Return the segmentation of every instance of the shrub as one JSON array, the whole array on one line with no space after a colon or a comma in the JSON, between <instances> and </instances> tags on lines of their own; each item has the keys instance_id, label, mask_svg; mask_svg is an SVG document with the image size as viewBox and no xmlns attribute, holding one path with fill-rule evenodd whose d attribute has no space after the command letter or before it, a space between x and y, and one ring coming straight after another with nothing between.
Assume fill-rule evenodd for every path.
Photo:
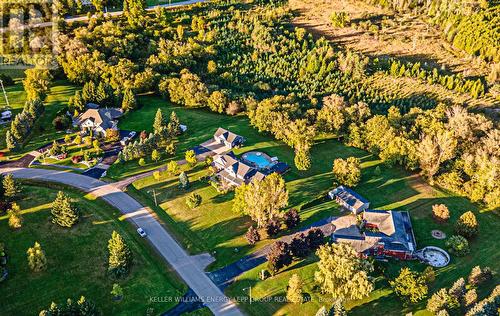
<instances>
[{"instance_id":1,"label":"shrub","mask_svg":"<svg viewBox=\"0 0 500 316\"><path fill-rule=\"evenodd\" d=\"M60 115L56 117L55 117L52 123L55 129L59 131L64 130L70 127L71 125L71 118L66 115Z\"/></svg>"},{"instance_id":2,"label":"shrub","mask_svg":"<svg viewBox=\"0 0 500 316\"><path fill-rule=\"evenodd\" d=\"M441 222L445 222L449 220L450 216L450 213L446 205L442 204L436 204L432 206L432 209L433 217L437 220Z\"/></svg>"},{"instance_id":3,"label":"shrub","mask_svg":"<svg viewBox=\"0 0 500 316\"><path fill-rule=\"evenodd\" d=\"M468 241L463 236L457 235L453 235L446 241L446 245L449 249L449 251L457 256L464 256L468 254L470 252L469 245Z\"/></svg>"},{"instance_id":4,"label":"shrub","mask_svg":"<svg viewBox=\"0 0 500 316\"><path fill-rule=\"evenodd\" d=\"M296 209L292 209L290 210L284 214L283 220L285 224L288 229L291 229L297 226L300 222L300 216L297 211Z\"/></svg>"},{"instance_id":5,"label":"shrub","mask_svg":"<svg viewBox=\"0 0 500 316\"><path fill-rule=\"evenodd\" d=\"M138 162L139 166L145 166L146 164L145 159L144 158L140 158Z\"/></svg>"},{"instance_id":6,"label":"shrub","mask_svg":"<svg viewBox=\"0 0 500 316\"><path fill-rule=\"evenodd\" d=\"M196 193L191 193L186 199L186 204L192 209L196 208L197 207L201 204L202 200L202 196Z\"/></svg>"},{"instance_id":7,"label":"shrub","mask_svg":"<svg viewBox=\"0 0 500 316\"><path fill-rule=\"evenodd\" d=\"M179 164L178 166L177 162L172 160L173 161L168 162L167 165L167 171L170 175L174 175L178 173L179 169Z\"/></svg>"},{"instance_id":8,"label":"shrub","mask_svg":"<svg viewBox=\"0 0 500 316\"><path fill-rule=\"evenodd\" d=\"M28 258L28 264L30 268L33 272L39 272L45 270L47 266L47 260L45 256L45 254L41 247L41 245L37 242L35 242L34 246L29 248L27 252Z\"/></svg>"},{"instance_id":9,"label":"shrub","mask_svg":"<svg viewBox=\"0 0 500 316\"><path fill-rule=\"evenodd\" d=\"M188 150L190 151L186 151L185 155L185 159L187 163L190 167L194 167L197 163L197 159L194 150Z\"/></svg>"},{"instance_id":10,"label":"shrub","mask_svg":"<svg viewBox=\"0 0 500 316\"><path fill-rule=\"evenodd\" d=\"M276 220L271 220L265 225L265 229L268 236L275 236L280 232L281 224Z\"/></svg>"},{"instance_id":11,"label":"shrub","mask_svg":"<svg viewBox=\"0 0 500 316\"><path fill-rule=\"evenodd\" d=\"M246 238L249 244L253 245L260 240L260 235L258 231L254 226L250 226L246 234L245 233L245 238Z\"/></svg>"},{"instance_id":12,"label":"shrub","mask_svg":"<svg viewBox=\"0 0 500 316\"><path fill-rule=\"evenodd\" d=\"M479 227L477 220L474 214L470 211L469 211L462 214L456 223L455 228L455 230L458 234L468 238L474 237L478 233Z\"/></svg>"},{"instance_id":13,"label":"shrub","mask_svg":"<svg viewBox=\"0 0 500 316\"><path fill-rule=\"evenodd\" d=\"M427 266L422 273L422 276L425 280L427 284L433 283L435 281L436 277L434 268L430 266Z\"/></svg>"}]
</instances>

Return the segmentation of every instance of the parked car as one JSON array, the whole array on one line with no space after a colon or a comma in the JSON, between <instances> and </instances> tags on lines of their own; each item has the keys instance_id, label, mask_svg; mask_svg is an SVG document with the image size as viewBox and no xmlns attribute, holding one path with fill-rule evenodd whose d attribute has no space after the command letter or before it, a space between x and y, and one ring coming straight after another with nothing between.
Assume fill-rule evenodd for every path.
<instances>
[{"instance_id":1,"label":"parked car","mask_svg":"<svg viewBox=\"0 0 500 316\"><path fill-rule=\"evenodd\" d=\"M140 227L137 229L138 234L142 237L143 237L143 238L147 236L146 232Z\"/></svg>"},{"instance_id":2,"label":"parked car","mask_svg":"<svg viewBox=\"0 0 500 316\"><path fill-rule=\"evenodd\" d=\"M137 133L135 131L131 131L128 136L129 139L133 139L136 135Z\"/></svg>"}]
</instances>

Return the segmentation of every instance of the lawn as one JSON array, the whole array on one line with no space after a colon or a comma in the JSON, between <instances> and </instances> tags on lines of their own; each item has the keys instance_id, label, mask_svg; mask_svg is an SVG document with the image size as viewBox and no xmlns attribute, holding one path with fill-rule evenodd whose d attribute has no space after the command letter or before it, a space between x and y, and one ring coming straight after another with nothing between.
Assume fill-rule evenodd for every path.
<instances>
[{"instance_id":1,"label":"lawn","mask_svg":"<svg viewBox=\"0 0 500 316\"><path fill-rule=\"evenodd\" d=\"M388 209L409 211L413 222L418 248L430 245L444 247L444 242L433 239L429 233L434 229L441 229L449 236L453 234L453 224L464 211L471 210L477 215L481 228L479 236L471 242L471 254L463 258L453 258L450 265L438 271L438 279L431 289L431 293L440 287L449 286L459 277L467 275L472 267L478 264L491 266L497 273L496 263L500 258L496 248L495 233L500 227L497 214L486 210L462 197L455 196L425 183L418 175L413 175L398 167L387 167L375 156L362 150L346 146L331 137L324 136L318 138L312 150L312 168L304 172L293 168L285 177L290 197L289 207L299 207L304 226L338 212L336 204L323 198L333 184L331 169L334 158L356 156L362 161L362 180L355 190L370 201L373 209ZM270 242L266 239L254 246L249 246L243 236L251 222L250 218L231 212L233 193L220 194L201 178L206 174L202 164L192 170L186 169L191 181L191 187L187 190L178 189L178 178L163 174L159 182L151 177L137 181L129 190L145 203L152 205L166 226L191 253L211 252L217 260L209 269L212 270L232 262ZM183 123L187 122L188 132L179 138L178 158L182 158L183 151L209 138L219 125L247 138L245 146L234 152L238 154L252 150L259 150L293 165L293 151L282 143L256 131L249 125L248 119L242 116L231 117L212 113L204 110L175 107L159 99L147 97L147 106L140 110L142 115L133 113L122 121L123 128L140 129L150 127L156 108L161 107L166 113L175 110ZM388 287L387 278L380 278L376 289L368 299L360 302L349 302L348 306L356 314L365 314L375 306L382 311L396 313L404 307ZM274 282L256 282L258 268L241 276L241 281L229 288L228 293L235 296L243 295L242 288L247 287L245 280L251 280L257 289L262 286L261 298L279 294L284 289ZM241 305L250 312L269 308L269 313L286 314L301 313L305 310L314 312L321 306L313 302L298 306L278 302L268 308L256 302ZM452 215L448 224L439 224L431 219L432 204L443 203L449 207ZM185 205L185 197L192 192L202 195L203 203L192 211ZM312 275L315 268L314 257L292 268L296 272ZM404 263L393 262L387 265L387 275L392 279ZM425 266L412 261L411 266L418 270L423 270ZM159 205L155 208L153 200L153 188ZM376 166L380 166L381 174L377 175L375 171ZM283 284L288 281L288 276L283 275ZM423 305L407 309L422 309ZM267 286L277 290L268 291Z\"/></svg>"},{"instance_id":2,"label":"lawn","mask_svg":"<svg viewBox=\"0 0 500 316\"><path fill-rule=\"evenodd\" d=\"M38 119L23 148L16 152L10 154L9 158L14 159L21 157L25 153L36 149L56 139L64 137L64 131L56 131L52 123L57 114L67 103L70 97L74 94L75 86L64 80L58 80L52 83L51 91L44 102L45 106L45 113ZM21 80L17 79L15 86L6 87L6 91L9 99L9 102L14 114L21 112L25 102L26 97ZM7 129L10 125L8 124L0 127L0 148L6 148L5 137ZM0 104L4 104L3 98Z\"/></svg>"},{"instance_id":3,"label":"lawn","mask_svg":"<svg viewBox=\"0 0 500 316\"><path fill-rule=\"evenodd\" d=\"M32 315L49 306L52 301L63 303L69 297L76 299L83 295L97 304L105 315L131 315L146 314L147 309L155 314L163 312L173 306L173 302L152 303L149 297L181 296L187 288L175 274L147 243L136 234L133 226L123 220L120 213L101 200L96 200L77 191L56 185L25 183L20 203L24 219L23 227L17 231L11 231L7 224L6 216L0 217L0 241L4 243L9 256L8 267L10 273L8 279L1 285L3 294L0 299L3 315ZM107 276L107 242L113 230L118 231L125 239L133 253L134 261L130 276L116 281ZM64 190L71 198L81 212L81 221L73 228L69 230L58 227L50 222L50 204L60 189ZM48 269L40 273L32 273L28 268L25 251L37 241L40 243L46 254L48 261ZM120 302L113 302L110 292L114 282L120 283L124 292L124 299Z\"/></svg>"}]
</instances>

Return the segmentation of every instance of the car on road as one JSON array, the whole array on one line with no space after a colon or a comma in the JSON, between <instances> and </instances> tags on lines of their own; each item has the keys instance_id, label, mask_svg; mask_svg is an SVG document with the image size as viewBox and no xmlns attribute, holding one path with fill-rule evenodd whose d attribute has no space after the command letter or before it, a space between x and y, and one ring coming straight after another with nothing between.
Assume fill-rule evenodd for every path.
<instances>
[{"instance_id":1,"label":"car on road","mask_svg":"<svg viewBox=\"0 0 500 316\"><path fill-rule=\"evenodd\" d=\"M138 234L142 237L143 237L143 238L147 236L146 232L140 227L137 229Z\"/></svg>"},{"instance_id":2,"label":"car on road","mask_svg":"<svg viewBox=\"0 0 500 316\"><path fill-rule=\"evenodd\" d=\"M130 139L128 138L130 137L124 137L120 142L121 145L123 146L127 145Z\"/></svg>"}]
</instances>

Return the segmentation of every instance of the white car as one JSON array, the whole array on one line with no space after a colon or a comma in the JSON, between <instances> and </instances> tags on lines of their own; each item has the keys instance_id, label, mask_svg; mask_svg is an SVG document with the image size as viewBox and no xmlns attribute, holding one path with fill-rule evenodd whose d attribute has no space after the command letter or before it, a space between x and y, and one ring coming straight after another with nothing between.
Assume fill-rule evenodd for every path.
<instances>
[{"instance_id":1,"label":"white car","mask_svg":"<svg viewBox=\"0 0 500 316\"><path fill-rule=\"evenodd\" d=\"M143 237L143 238L147 236L146 232L140 227L137 229L138 234L142 237Z\"/></svg>"}]
</instances>

